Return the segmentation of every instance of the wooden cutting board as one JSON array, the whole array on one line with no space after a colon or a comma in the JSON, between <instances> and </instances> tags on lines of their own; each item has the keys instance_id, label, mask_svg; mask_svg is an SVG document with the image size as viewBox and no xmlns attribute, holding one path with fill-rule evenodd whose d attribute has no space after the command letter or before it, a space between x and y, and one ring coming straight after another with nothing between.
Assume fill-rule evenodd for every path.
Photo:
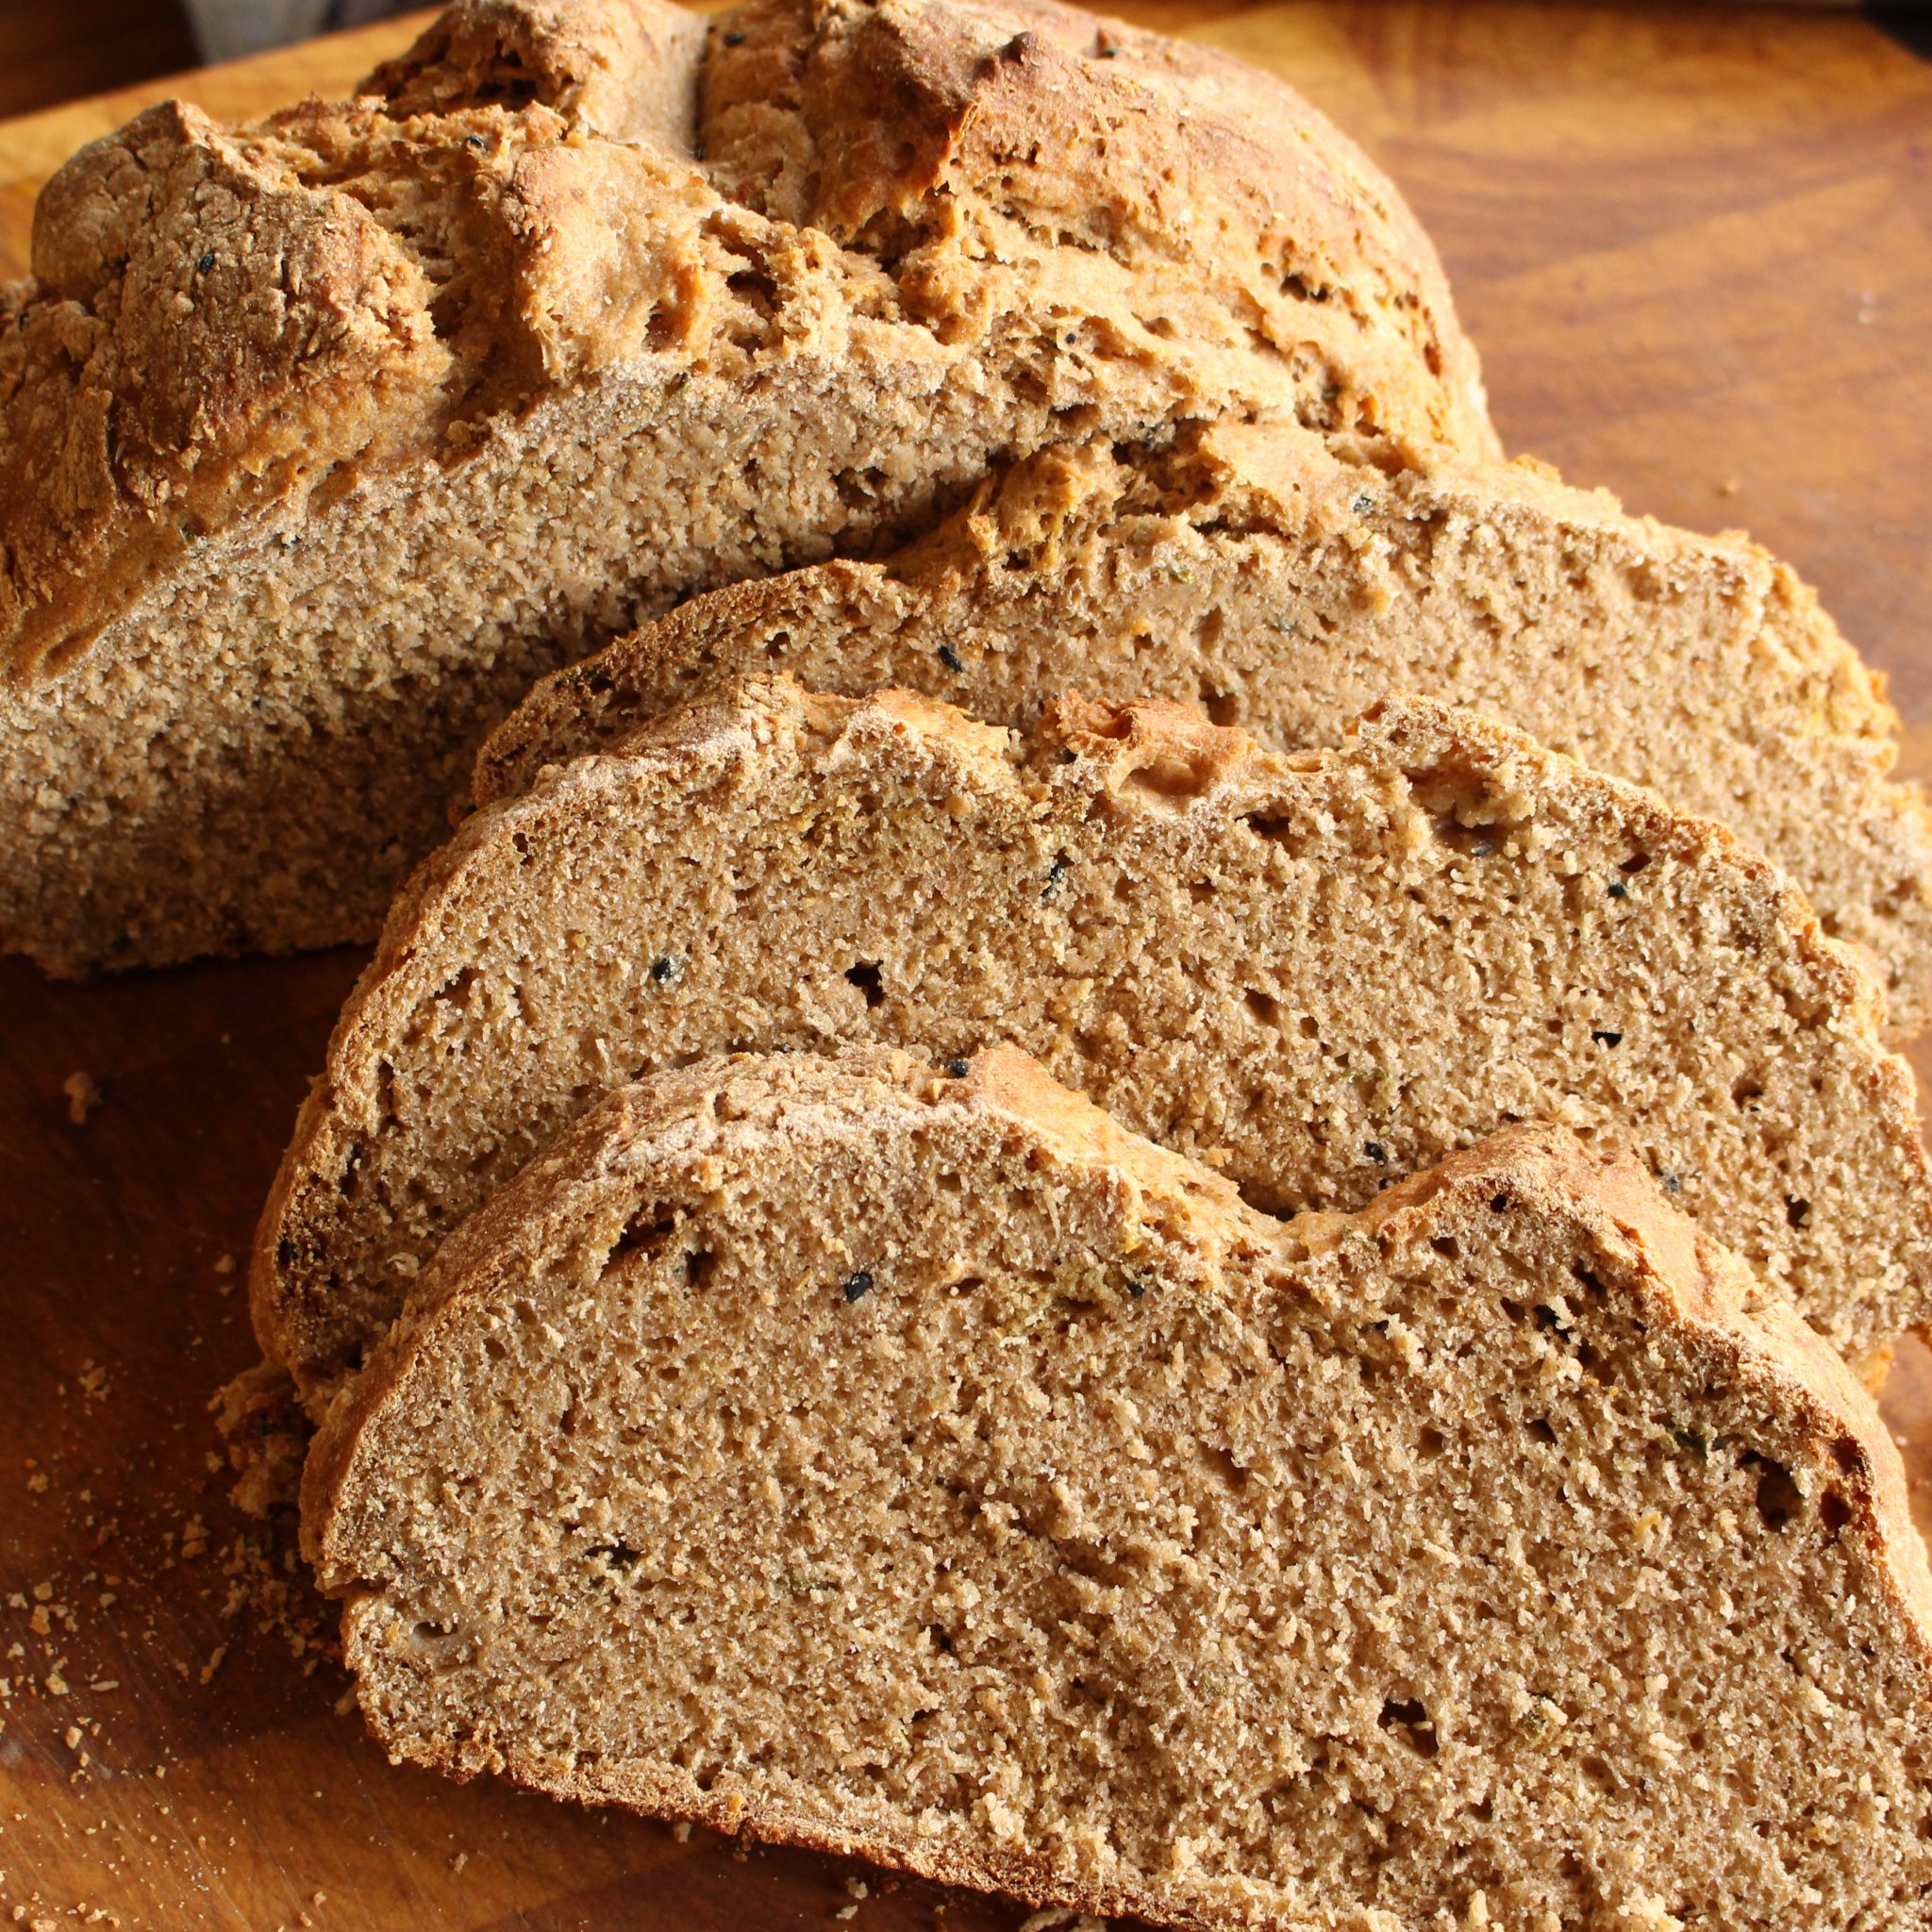
<instances>
[{"instance_id":1,"label":"wooden cutting board","mask_svg":"<svg viewBox=\"0 0 1932 1932\"><path fill-rule=\"evenodd\" d=\"M344 1707L326 1609L309 1594L287 1544L230 1510L206 1401L251 1356L239 1272L261 1193L358 957L347 951L285 961L244 960L55 989L20 962L0 962L0 1342L11 1363L0 1421L0 1907L29 1926L687 1928L800 1925L1012 1927L1024 1913L803 1856L765 1852L389 1766ZM1805 570L1851 635L1891 675L1915 765L1932 764L1932 65L1856 13L1543 5L1165 5L1124 9L1236 51L1294 80L1390 165L1439 241L1487 367L1505 440L1664 517L1697 526L1741 525ZM70 151L171 89L140 89L0 125L0 276L25 271L35 188ZM178 90L222 116L264 110L309 91L336 92L408 37L393 25L191 76ZM1916 1464L1932 1471L1932 1374L1916 1348L1901 1357L1887 1401Z\"/></svg>"}]
</instances>

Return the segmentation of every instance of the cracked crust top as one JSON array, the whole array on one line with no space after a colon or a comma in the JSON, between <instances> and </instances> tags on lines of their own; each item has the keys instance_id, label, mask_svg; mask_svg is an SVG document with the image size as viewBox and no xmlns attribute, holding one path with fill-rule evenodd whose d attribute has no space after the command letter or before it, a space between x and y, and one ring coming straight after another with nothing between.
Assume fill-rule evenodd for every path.
<instances>
[{"instance_id":1,"label":"cracked crust top","mask_svg":"<svg viewBox=\"0 0 1932 1932\"><path fill-rule=\"evenodd\" d=\"M1046 327L1056 306L1041 265L1069 279L1096 253L1130 268L1140 292L1123 325L1155 356L1174 335L1242 333L1278 361L1285 402L1310 420L1406 442L1493 447L1477 374L1432 250L1391 185L1291 90L1228 58L1032 0L999 7L897 0L754 4L712 25L650 0L461 0L348 105L309 102L250 127L226 128L179 102L155 108L75 157L44 190L36 214L32 279L0 294L0 664L16 678L55 671L198 544L273 505L324 506L368 469L460 460L497 419L639 357L703 362L745 262L740 234L791 231L799 275L823 281L827 309L893 313L955 346L1008 324L1024 290Z\"/></svg>"}]
</instances>

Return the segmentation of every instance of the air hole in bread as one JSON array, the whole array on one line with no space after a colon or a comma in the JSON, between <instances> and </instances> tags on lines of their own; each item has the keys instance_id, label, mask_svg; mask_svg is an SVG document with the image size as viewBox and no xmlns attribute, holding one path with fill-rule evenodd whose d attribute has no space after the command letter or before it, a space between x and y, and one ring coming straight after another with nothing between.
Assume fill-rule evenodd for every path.
<instances>
[{"instance_id":1,"label":"air hole in bread","mask_svg":"<svg viewBox=\"0 0 1932 1932\"><path fill-rule=\"evenodd\" d=\"M475 969L466 965L451 977L437 997L443 1003L461 1011L467 1007L470 991L476 977Z\"/></svg>"},{"instance_id":2,"label":"air hole in bread","mask_svg":"<svg viewBox=\"0 0 1932 1932\"><path fill-rule=\"evenodd\" d=\"M1298 850L1301 841L1294 822L1287 817L1257 813L1244 816L1242 822L1259 840Z\"/></svg>"},{"instance_id":3,"label":"air hole in bread","mask_svg":"<svg viewBox=\"0 0 1932 1932\"><path fill-rule=\"evenodd\" d=\"M877 501L884 491L888 479L884 471L876 466L869 466L861 470L845 469L837 475L836 484L841 500L849 509L863 510Z\"/></svg>"},{"instance_id":4,"label":"air hole in bread","mask_svg":"<svg viewBox=\"0 0 1932 1932\"><path fill-rule=\"evenodd\" d=\"M645 342L650 349L660 352L670 349L678 342L685 331L688 312L681 304L656 303L649 310L645 325Z\"/></svg>"},{"instance_id":5,"label":"air hole in bread","mask_svg":"<svg viewBox=\"0 0 1932 1932\"><path fill-rule=\"evenodd\" d=\"M759 268L748 267L727 276L726 285L729 291L762 320L769 320L775 312L779 297L776 283L771 273Z\"/></svg>"},{"instance_id":6,"label":"air hole in bread","mask_svg":"<svg viewBox=\"0 0 1932 1932\"><path fill-rule=\"evenodd\" d=\"M1424 1705L1416 1700L1391 1699L1385 1700L1377 1721L1383 1729L1394 1732L1419 1755L1425 1757L1435 1757L1439 1748L1435 1728Z\"/></svg>"},{"instance_id":7,"label":"air hole in bread","mask_svg":"<svg viewBox=\"0 0 1932 1932\"><path fill-rule=\"evenodd\" d=\"M675 1213L668 1209L653 1207L632 1216L609 1252L608 1260L613 1262L632 1254L653 1255L660 1251L675 1231L676 1224Z\"/></svg>"},{"instance_id":8,"label":"air hole in bread","mask_svg":"<svg viewBox=\"0 0 1932 1932\"><path fill-rule=\"evenodd\" d=\"M1790 1472L1782 1465L1752 1451L1746 1451L1740 1457L1740 1466L1758 1470L1754 1501L1760 1519L1768 1528L1780 1529L1802 1513L1804 1498Z\"/></svg>"}]
</instances>

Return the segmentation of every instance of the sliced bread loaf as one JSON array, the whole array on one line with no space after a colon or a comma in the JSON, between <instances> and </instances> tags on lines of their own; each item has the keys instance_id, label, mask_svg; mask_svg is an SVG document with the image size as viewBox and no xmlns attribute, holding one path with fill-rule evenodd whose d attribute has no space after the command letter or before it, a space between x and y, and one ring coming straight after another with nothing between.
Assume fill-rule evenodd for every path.
<instances>
[{"instance_id":1,"label":"sliced bread loaf","mask_svg":"<svg viewBox=\"0 0 1932 1932\"><path fill-rule=\"evenodd\" d=\"M1037 0L752 0L711 25L658 0L463 0L350 105L306 104L252 127L225 128L179 103L157 108L74 158L40 198L30 281L0 292L0 941L58 972L374 937L398 874L440 839L481 738L535 677L700 588L928 526L1000 461L1073 435L1155 436L1174 420L1265 410L1391 449L1442 438L1491 448L1477 375L1431 250L1389 183L1297 95L1239 62Z\"/></svg>"},{"instance_id":2,"label":"sliced bread loaf","mask_svg":"<svg viewBox=\"0 0 1932 1932\"><path fill-rule=\"evenodd\" d=\"M1046 1903L1197 1925L1346 1932L1922 1929L1932 1887L1932 1586L1885 1427L1827 1349L1631 1171L1604 1169L1560 1129L1513 1129L1346 1216L1271 1222L1208 1171L1128 1134L1005 1052L950 1081L891 1056L713 1061L622 1091L580 1124L443 1246L404 1320L323 1429L305 1478L305 1537L326 1587L347 1597L343 1638L364 1711L393 1757L845 1853Z\"/></svg>"},{"instance_id":3,"label":"sliced bread loaf","mask_svg":"<svg viewBox=\"0 0 1932 1932\"><path fill-rule=\"evenodd\" d=\"M1342 748L1284 757L1178 706L1060 702L1024 741L920 696L814 697L784 676L746 685L642 728L630 746L554 770L522 795L475 815L401 895L299 1121L257 1238L252 1291L262 1343L317 1403L392 1319L411 1278L456 1223L612 1086L720 1050L878 1041L951 1058L1010 1041L1137 1129L1221 1168L1267 1211L1360 1207L1390 1180L1515 1120L1552 1118L1640 1158L1701 1222L1792 1291L1810 1320L1857 1356L1924 1317L1932 1287L1932 1198L1907 1069L1876 1040L1877 992L1780 875L1729 836L1494 725L1417 699L1382 707Z\"/></svg>"},{"instance_id":4,"label":"sliced bread loaf","mask_svg":"<svg viewBox=\"0 0 1932 1932\"><path fill-rule=\"evenodd\" d=\"M1652 786L1680 808L1726 821L1793 874L1832 935L1865 944L1881 960L1894 1029L1914 1034L1932 1019L1932 818L1917 791L1891 781L1898 723L1874 677L1794 575L1741 538L1704 538L1624 515L1609 497L1570 490L1538 468L1441 458L1392 475L1294 427L1222 425L1189 433L1168 448L1100 442L1051 451L1024 464L928 538L878 563L837 562L703 596L540 688L486 746L475 779L481 800L521 789L540 764L608 742L718 675L782 664L812 689L857 694L887 684L925 691L997 722L1029 722L1045 697L1074 686L1203 702L1213 716L1285 747L1339 742L1350 720L1388 690L1414 690L1488 709L1605 772Z\"/></svg>"}]
</instances>

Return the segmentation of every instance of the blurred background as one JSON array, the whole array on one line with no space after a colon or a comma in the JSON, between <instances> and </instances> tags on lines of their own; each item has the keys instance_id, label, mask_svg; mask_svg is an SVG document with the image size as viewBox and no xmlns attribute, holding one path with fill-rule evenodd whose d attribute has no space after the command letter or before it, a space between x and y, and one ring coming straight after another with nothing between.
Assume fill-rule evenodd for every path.
<instances>
[{"instance_id":1,"label":"blurred background","mask_svg":"<svg viewBox=\"0 0 1932 1932\"><path fill-rule=\"evenodd\" d=\"M76 97L279 46L304 37L366 24L422 5L424 0L0 0L0 116L21 113ZM1864 8L1904 38L1932 41L1932 0ZM1731 4L1731 0L1650 0L1649 12L1680 12ZM1858 0L1761 0L1761 4L1847 10ZM1179 25L1190 10L1183 1L1166 9ZM1454 11L1457 0L1441 0L1445 11ZM1527 9L1539 0L1522 0Z\"/></svg>"},{"instance_id":2,"label":"blurred background","mask_svg":"<svg viewBox=\"0 0 1932 1932\"><path fill-rule=\"evenodd\" d=\"M326 31L360 25L403 11L410 0L0 0L0 115L8 115L265 49Z\"/></svg>"}]
</instances>

